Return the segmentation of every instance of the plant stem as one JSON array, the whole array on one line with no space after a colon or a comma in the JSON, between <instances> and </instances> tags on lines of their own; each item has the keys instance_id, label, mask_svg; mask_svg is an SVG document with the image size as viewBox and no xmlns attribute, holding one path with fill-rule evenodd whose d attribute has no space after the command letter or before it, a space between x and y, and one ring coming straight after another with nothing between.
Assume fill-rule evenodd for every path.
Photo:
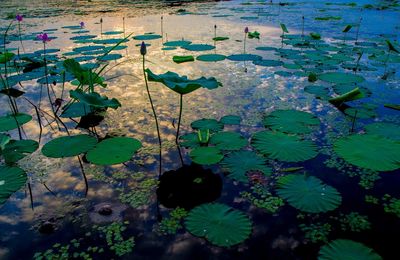
<instances>
[{"instance_id":1,"label":"plant stem","mask_svg":"<svg viewBox=\"0 0 400 260\"><path fill-rule=\"evenodd\" d=\"M19 34L19 38L24 54L25 52L25 51L21 36L20 22L18 22L18 28Z\"/></svg>"},{"instance_id":2,"label":"plant stem","mask_svg":"<svg viewBox=\"0 0 400 260\"><path fill-rule=\"evenodd\" d=\"M85 184L85 197L87 197L89 186L88 187L88 182L84 169L82 162L79 156L79 154L77 157L79 162L81 171L84 178Z\"/></svg>"},{"instance_id":3,"label":"plant stem","mask_svg":"<svg viewBox=\"0 0 400 260\"><path fill-rule=\"evenodd\" d=\"M356 109L355 114L353 118L352 127L350 132L353 133L354 132L354 128L357 115L358 109L357 111Z\"/></svg>"},{"instance_id":4,"label":"plant stem","mask_svg":"<svg viewBox=\"0 0 400 260\"><path fill-rule=\"evenodd\" d=\"M178 144L179 133L180 129L181 120L183 107L183 94L180 94L180 108L179 113L178 124L176 136L176 144Z\"/></svg>"},{"instance_id":5,"label":"plant stem","mask_svg":"<svg viewBox=\"0 0 400 260\"><path fill-rule=\"evenodd\" d=\"M157 132L159 144L159 157L160 161L159 168L159 176L161 176L162 168L162 145L161 138L158 121L157 117L153 103L149 89L148 83L145 70L145 55L142 55L143 60L142 65L144 78L149 101L151 105L152 110L155 121Z\"/></svg>"}]
</instances>

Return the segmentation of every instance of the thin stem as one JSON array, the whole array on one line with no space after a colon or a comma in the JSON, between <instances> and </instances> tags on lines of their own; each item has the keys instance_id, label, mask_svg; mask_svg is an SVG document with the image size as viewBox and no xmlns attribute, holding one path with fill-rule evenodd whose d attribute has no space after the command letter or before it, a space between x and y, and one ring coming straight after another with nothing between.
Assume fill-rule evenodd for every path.
<instances>
[{"instance_id":1,"label":"thin stem","mask_svg":"<svg viewBox=\"0 0 400 260\"><path fill-rule=\"evenodd\" d=\"M28 185L29 192L31 205L32 210L34 210L34 206L33 195L30 182L29 180Z\"/></svg>"},{"instance_id":2,"label":"thin stem","mask_svg":"<svg viewBox=\"0 0 400 260\"><path fill-rule=\"evenodd\" d=\"M22 47L24 54L25 52L25 51L21 36L21 33L20 22L18 22L18 26L19 36L20 43Z\"/></svg>"},{"instance_id":3,"label":"thin stem","mask_svg":"<svg viewBox=\"0 0 400 260\"><path fill-rule=\"evenodd\" d=\"M183 105L183 94L180 94L180 105L179 114L178 123L176 137L176 144L178 144L179 134L181 122L182 115Z\"/></svg>"},{"instance_id":4,"label":"thin stem","mask_svg":"<svg viewBox=\"0 0 400 260\"><path fill-rule=\"evenodd\" d=\"M161 176L162 168L162 145L160 132L159 127L158 120L153 103L149 89L148 83L145 70L145 55L142 55L143 60L142 65L144 78L149 101L151 105L152 110L155 121L157 132L159 144L159 157L160 161L159 168L159 176Z\"/></svg>"},{"instance_id":5,"label":"thin stem","mask_svg":"<svg viewBox=\"0 0 400 260\"><path fill-rule=\"evenodd\" d=\"M87 197L89 186L88 187L88 182L84 169L82 162L79 156L79 155L77 156L80 166L81 170L85 183L85 197Z\"/></svg>"},{"instance_id":6,"label":"thin stem","mask_svg":"<svg viewBox=\"0 0 400 260\"><path fill-rule=\"evenodd\" d=\"M354 132L354 128L357 115L358 109L357 111L356 109L355 114L353 118L352 127L350 132L353 133Z\"/></svg>"}]
</instances>

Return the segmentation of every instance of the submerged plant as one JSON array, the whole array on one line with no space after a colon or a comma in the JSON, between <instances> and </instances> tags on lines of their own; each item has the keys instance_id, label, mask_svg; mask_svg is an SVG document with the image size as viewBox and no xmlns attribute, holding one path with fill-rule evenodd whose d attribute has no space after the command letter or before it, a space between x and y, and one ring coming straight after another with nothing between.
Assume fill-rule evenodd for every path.
<instances>
[{"instance_id":1,"label":"submerged plant","mask_svg":"<svg viewBox=\"0 0 400 260\"><path fill-rule=\"evenodd\" d=\"M341 229L344 231L349 230L353 232L359 232L370 229L371 228L371 224L368 219L368 216L366 216L362 215L357 212L352 212L346 215L342 214L340 216Z\"/></svg>"},{"instance_id":2,"label":"submerged plant","mask_svg":"<svg viewBox=\"0 0 400 260\"><path fill-rule=\"evenodd\" d=\"M126 239L123 237L122 233L127 229L128 221L122 223L118 222L114 222L110 224L105 226L100 226L96 229L105 235L106 240L107 244L111 250L115 252L116 255L120 257L124 255L132 252L135 245L135 241L133 236Z\"/></svg>"},{"instance_id":3,"label":"submerged plant","mask_svg":"<svg viewBox=\"0 0 400 260\"><path fill-rule=\"evenodd\" d=\"M383 201L384 211L388 213L392 213L396 215L396 216L400 218L400 199L398 198L394 198L388 194L385 194L382 199Z\"/></svg>"},{"instance_id":4,"label":"submerged plant","mask_svg":"<svg viewBox=\"0 0 400 260\"><path fill-rule=\"evenodd\" d=\"M169 213L170 217L164 218L162 220L159 224L159 228L158 229L162 234L169 235L176 234L177 231L183 227L181 221L186 217L188 213L185 209L178 207L176 208Z\"/></svg>"},{"instance_id":5,"label":"submerged plant","mask_svg":"<svg viewBox=\"0 0 400 260\"><path fill-rule=\"evenodd\" d=\"M256 207L264 210L271 214L273 214L277 213L279 209L283 206L284 206L284 202L282 198L273 195L264 185L260 184L255 184L255 185L251 187L252 192L242 192L240 193L241 197L242 197L247 200Z\"/></svg>"},{"instance_id":6,"label":"submerged plant","mask_svg":"<svg viewBox=\"0 0 400 260\"><path fill-rule=\"evenodd\" d=\"M330 233L332 230L332 226L328 223L313 223L309 225L303 224L299 225L300 229L305 233L305 238L313 243L318 243L322 242L327 243L328 241L328 237Z\"/></svg>"}]
</instances>

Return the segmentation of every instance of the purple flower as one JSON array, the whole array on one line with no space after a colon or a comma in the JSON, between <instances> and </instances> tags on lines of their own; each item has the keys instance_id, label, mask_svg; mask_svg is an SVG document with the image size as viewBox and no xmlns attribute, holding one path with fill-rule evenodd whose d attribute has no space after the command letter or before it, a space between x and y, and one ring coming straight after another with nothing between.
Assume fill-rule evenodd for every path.
<instances>
[{"instance_id":1,"label":"purple flower","mask_svg":"<svg viewBox=\"0 0 400 260\"><path fill-rule=\"evenodd\" d=\"M18 22L22 22L23 20L23 15L19 14L16 15L16 19Z\"/></svg>"},{"instance_id":2,"label":"purple flower","mask_svg":"<svg viewBox=\"0 0 400 260\"><path fill-rule=\"evenodd\" d=\"M245 27L244 33L245 31L246 35L249 31L248 27Z\"/></svg>"},{"instance_id":3,"label":"purple flower","mask_svg":"<svg viewBox=\"0 0 400 260\"><path fill-rule=\"evenodd\" d=\"M80 22L80 26L82 29L85 25L85 23L84 22Z\"/></svg>"},{"instance_id":4,"label":"purple flower","mask_svg":"<svg viewBox=\"0 0 400 260\"><path fill-rule=\"evenodd\" d=\"M38 34L36 38L39 40L40 40L44 43L49 42L52 40L48 37L47 33L42 33L44 34Z\"/></svg>"},{"instance_id":5,"label":"purple flower","mask_svg":"<svg viewBox=\"0 0 400 260\"><path fill-rule=\"evenodd\" d=\"M146 55L147 51L146 44L142 41L140 49L141 56L142 54L143 56Z\"/></svg>"}]
</instances>

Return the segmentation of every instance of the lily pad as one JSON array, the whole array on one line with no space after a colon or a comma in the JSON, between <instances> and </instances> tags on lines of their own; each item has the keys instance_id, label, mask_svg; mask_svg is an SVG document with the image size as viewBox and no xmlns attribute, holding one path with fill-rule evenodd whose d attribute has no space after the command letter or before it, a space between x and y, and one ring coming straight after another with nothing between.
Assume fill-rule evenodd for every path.
<instances>
[{"instance_id":1,"label":"lily pad","mask_svg":"<svg viewBox=\"0 0 400 260\"><path fill-rule=\"evenodd\" d=\"M232 115L229 115L221 117L220 122L224 124L225 125L239 125L241 121L241 117L240 116Z\"/></svg>"},{"instance_id":2,"label":"lily pad","mask_svg":"<svg viewBox=\"0 0 400 260\"><path fill-rule=\"evenodd\" d=\"M206 44L190 44L188 45L184 45L180 47L182 48L189 51L207 51L215 49L215 46Z\"/></svg>"},{"instance_id":3,"label":"lily pad","mask_svg":"<svg viewBox=\"0 0 400 260\"><path fill-rule=\"evenodd\" d=\"M258 55L252 54L234 54L226 57L228 58L226 59L233 61L253 61L262 60L262 57Z\"/></svg>"},{"instance_id":4,"label":"lily pad","mask_svg":"<svg viewBox=\"0 0 400 260\"><path fill-rule=\"evenodd\" d=\"M110 99L104 96L99 96L101 95L95 92L90 93L86 93L79 89L75 90L70 90L70 94L71 98L73 98L93 107L98 108L107 108L109 107L115 109L122 106L121 105L118 100L114 98Z\"/></svg>"},{"instance_id":5,"label":"lily pad","mask_svg":"<svg viewBox=\"0 0 400 260\"><path fill-rule=\"evenodd\" d=\"M208 129L212 132L217 132L221 131L224 127L224 125L220 122L214 119L199 119L201 120L197 120L191 123L191 127L196 130L204 130Z\"/></svg>"},{"instance_id":6,"label":"lily pad","mask_svg":"<svg viewBox=\"0 0 400 260\"><path fill-rule=\"evenodd\" d=\"M221 36L217 36L219 37L215 37L211 40L216 41L224 41L229 39L229 37Z\"/></svg>"},{"instance_id":7,"label":"lily pad","mask_svg":"<svg viewBox=\"0 0 400 260\"><path fill-rule=\"evenodd\" d=\"M77 103L73 103L64 109L60 117L65 118L70 118L81 117L87 115L92 112L93 112L93 109L88 104L81 102L75 102Z\"/></svg>"},{"instance_id":8,"label":"lily pad","mask_svg":"<svg viewBox=\"0 0 400 260\"><path fill-rule=\"evenodd\" d=\"M245 214L226 205L218 203L212 204L203 204L191 210L185 220L185 225L189 232L196 236L205 238L213 244L218 246L229 247L240 243L247 239L251 235L252 226L251 222Z\"/></svg>"},{"instance_id":9,"label":"lily pad","mask_svg":"<svg viewBox=\"0 0 400 260\"><path fill-rule=\"evenodd\" d=\"M257 155L254 151L239 151L231 153L225 157L221 163L221 166L229 171L228 177L241 182L247 183L249 182L248 178L246 174L252 171L259 171L266 175L270 175L273 171L268 167L266 165L265 159L261 156Z\"/></svg>"},{"instance_id":10,"label":"lily pad","mask_svg":"<svg viewBox=\"0 0 400 260\"><path fill-rule=\"evenodd\" d=\"M221 150L239 150L244 147L247 146L248 143L246 139L242 137L243 136L238 133L234 132L220 132L213 134L210 139L209 143L214 145Z\"/></svg>"},{"instance_id":11,"label":"lily pad","mask_svg":"<svg viewBox=\"0 0 400 260\"><path fill-rule=\"evenodd\" d=\"M37 150L38 146L39 146L38 142L37 142L33 140L10 140L4 147L4 149L0 150L0 154L2 154L7 164L15 163L29 154L30 154Z\"/></svg>"},{"instance_id":12,"label":"lily pad","mask_svg":"<svg viewBox=\"0 0 400 260\"><path fill-rule=\"evenodd\" d=\"M194 80L190 80L185 76L180 76L176 73L172 72L167 72L163 74L155 75L150 69L146 69L147 76L149 81L153 81L162 83L172 90L180 94L186 94L191 92L201 87L209 89L213 89L217 88L223 85L217 81L214 77L207 78L203 77Z\"/></svg>"},{"instance_id":13,"label":"lily pad","mask_svg":"<svg viewBox=\"0 0 400 260\"><path fill-rule=\"evenodd\" d=\"M122 163L130 160L137 150L141 148L142 146L141 142L136 139L132 138L124 137L114 137L112 138L106 139L97 144L96 147L88 152L86 157L88 161L94 164L99 165L112 165Z\"/></svg>"},{"instance_id":14,"label":"lily pad","mask_svg":"<svg viewBox=\"0 0 400 260\"><path fill-rule=\"evenodd\" d=\"M182 40L180 41L169 41L164 43L163 45L169 47L179 47L191 44L193 42L189 41Z\"/></svg>"},{"instance_id":15,"label":"lily pad","mask_svg":"<svg viewBox=\"0 0 400 260\"><path fill-rule=\"evenodd\" d=\"M275 67L284 65L283 64L283 62L278 60L266 60L262 59L264 60L257 60L253 61L253 64L260 66L271 67Z\"/></svg>"},{"instance_id":16,"label":"lily pad","mask_svg":"<svg viewBox=\"0 0 400 260\"><path fill-rule=\"evenodd\" d=\"M17 191L26 183L27 179L26 173L21 169L17 167L1 166L0 167L0 205L6 202L7 200L13 193Z\"/></svg>"},{"instance_id":17,"label":"lily pad","mask_svg":"<svg viewBox=\"0 0 400 260\"><path fill-rule=\"evenodd\" d=\"M359 167L365 168L377 171L392 171L400 168L400 143L381 136L369 134L365 134L363 135L353 135L339 139L334 144L334 150L338 155L348 162Z\"/></svg>"},{"instance_id":18,"label":"lily pad","mask_svg":"<svg viewBox=\"0 0 400 260\"><path fill-rule=\"evenodd\" d=\"M133 36L133 39L136 40L144 41L149 40L153 40L162 38L162 36L161 35L153 34L146 34L142 35L139 35Z\"/></svg>"},{"instance_id":19,"label":"lily pad","mask_svg":"<svg viewBox=\"0 0 400 260\"><path fill-rule=\"evenodd\" d=\"M205 55L201 55L196 58L197 60L207 62L212 62L221 61L226 59L226 57L225 55L217 54L203 54Z\"/></svg>"},{"instance_id":20,"label":"lily pad","mask_svg":"<svg viewBox=\"0 0 400 260\"><path fill-rule=\"evenodd\" d=\"M344 239L338 239L332 241L328 244L321 247L318 259L321 260L345 259L360 260L380 260L383 258L377 254L374 250L368 247L361 243L350 240Z\"/></svg>"},{"instance_id":21,"label":"lily pad","mask_svg":"<svg viewBox=\"0 0 400 260\"><path fill-rule=\"evenodd\" d=\"M260 152L268 156L273 159L288 162L298 162L308 160L314 158L318 154L316 145L312 141L306 140L301 139L300 137L287 135L283 133L279 132L262 131L254 134L251 141L252 146Z\"/></svg>"},{"instance_id":22,"label":"lily pad","mask_svg":"<svg viewBox=\"0 0 400 260\"><path fill-rule=\"evenodd\" d=\"M344 73L338 72L331 72L323 74L322 74L318 76L319 79L328 82L338 84L351 84L360 83L364 81L365 79L361 76L353 74Z\"/></svg>"},{"instance_id":23,"label":"lily pad","mask_svg":"<svg viewBox=\"0 0 400 260\"><path fill-rule=\"evenodd\" d=\"M12 130L18 128L18 126L21 126L26 123L32 120L32 116L22 113L18 113L14 115L8 115L0 117L0 132Z\"/></svg>"},{"instance_id":24,"label":"lily pad","mask_svg":"<svg viewBox=\"0 0 400 260\"><path fill-rule=\"evenodd\" d=\"M315 96L317 99L321 99L325 100L330 98L329 88L328 88L324 86L313 85L309 85L304 88L305 93L306 92L315 95Z\"/></svg>"},{"instance_id":25,"label":"lily pad","mask_svg":"<svg viewBox=\"0 0 400 260\"><path fill-rule=\"evenodd\" d=\"M294 134L306 134L311 132L313 127L317 126L321 123L317 117L310 113L297 110L275 110L268 115L263 121L265 127L270 128L277 131Z\"/></svg>"},{"instance_id":26,"label":"lily pad","mask_svg":"<svg viewBox=\"0 0 400 260\"><path fill-rule=\"evenodd\" d=\"M330 211L336 209L341 203L341 194L334 188L325 184L318 178L311 176L306 177L306 176L298 174L290 174L279 178L277 183L278 187L277 190L277 194L284 199L287 200L290 205L302 211L310 213L317 213Z\"/></svg>"},{"instance_id":27,"label":"lily pad","mask_svg":"<svg viewBox=\"0 0 400 260\"><path fill-rule=\"evenodd\" d=\"M91 149L95 146L97 142L96 138L85 134L80 135L59 137L52 140L45 144L42 149L42 152L45 156L53 158L60 158L76 156L85 153Z\"/></svg>"},{"instance_id":28,"label":"lily pad","mask_svg":"<svg viewBox=\"0 0 400 260\"><path fill-rule=\"evenodd\" d=\"M368 124L365 128L366 132L369 134L377 135L390 139L397 141L400 141L400 125L395 124L393 123L380 122L376 123Z\"/></svg>"},{"instance_id":29,"label":"lily pad","mask_svg":"<svg viewBox=\"0 0 400 260\"><path fill-rule=\"evenodd\" d=\"M194 61L194 57L190 55L191 56L173 56L173 61L176 63L181 63Z\"/></svg>"},{"instance_id":30,"label":"lily pad","mask_svg":"<svg viewBox=\"0 0 400 260\"><path fill-rule=\"evenodd\" d=\"M192 150L189 155L193 161L194 162L201 165L208 165L215 164L219 162L223 159L223 155L219 149L215 147L197 147Z\"/></svg>"}]
</instances>

